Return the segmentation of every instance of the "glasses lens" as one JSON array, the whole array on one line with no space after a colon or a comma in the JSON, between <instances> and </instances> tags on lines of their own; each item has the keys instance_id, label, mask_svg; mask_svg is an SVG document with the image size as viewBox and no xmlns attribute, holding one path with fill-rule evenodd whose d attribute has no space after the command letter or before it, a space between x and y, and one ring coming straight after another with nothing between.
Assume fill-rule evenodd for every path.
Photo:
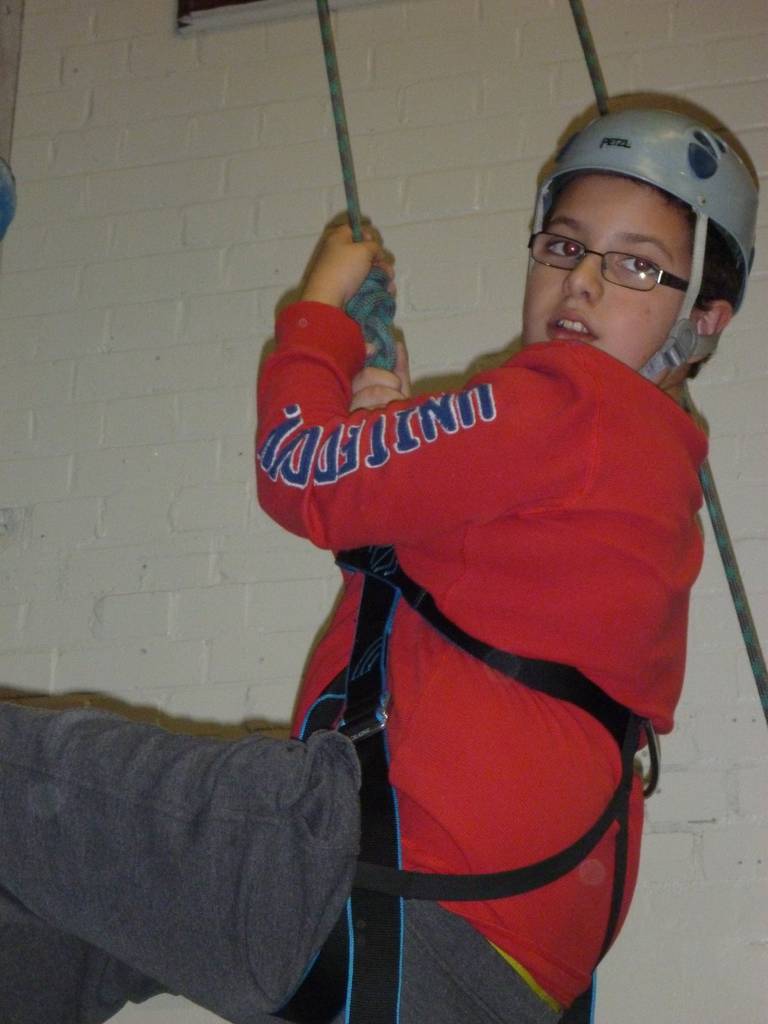
<instances>
[{"instance_id":1,"label":"glasses lens","mask_svg":"<svg viewBox=\"0 0 768 1024\"><path fill-rule=\"evenodd\" d=\"M654 263L648 259L630 254L617 252L609 252L604 254L603 261L603 275L610 282L633 289L647 291L652 290L658 282L660 274L660 268Z\"/></svg>"},{"instance_id":2,"label":"glasses lens","mask_svg":"<svg viewBox=\"0 0 768 1024\"><path fill-rule=\"evenodd\" d=\"M576 266L583 256L586 249L581 243L563 236L546 232L540 232L532 237L530 245L533 259L543 264L564 269L571 269Z\"/></svg>"}]
</instances>

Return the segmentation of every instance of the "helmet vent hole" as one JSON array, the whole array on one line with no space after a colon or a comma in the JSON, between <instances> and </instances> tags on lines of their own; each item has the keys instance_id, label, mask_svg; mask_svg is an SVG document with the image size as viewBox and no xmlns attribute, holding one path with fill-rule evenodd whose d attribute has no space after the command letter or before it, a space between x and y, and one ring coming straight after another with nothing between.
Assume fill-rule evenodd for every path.
<instances>
[{"instance_id":1,"label":"helmet vent hole","mask_svg":"<svg viewBox=\"0 0 768 1024\"><path fill-rule=\"evenodd\" d=\"M690 143L688 149L688 162L694 174L700 179L707 179L714 175L718 167L718 159L713 147L707 138L696 131L695 136L701 141Z\"/></svg>"},{"instance_id":2,"label":"helmet vent hole","mask_svg":"<svg viewBox=\"0 0 768 1024\"><path fill-rule=\"evenodd\" d=\"M715 151L711 137L699 130L693 131L693 137L702 145L706 148L715 156Z\"/></svg>"}]
</instances>

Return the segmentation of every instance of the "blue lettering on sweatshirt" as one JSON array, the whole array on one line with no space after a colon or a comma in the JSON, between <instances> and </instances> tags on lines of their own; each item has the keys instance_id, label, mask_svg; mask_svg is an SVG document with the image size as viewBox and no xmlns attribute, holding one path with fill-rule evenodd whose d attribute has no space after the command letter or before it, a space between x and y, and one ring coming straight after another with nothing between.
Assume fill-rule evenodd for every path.
<instances>
[{"instance_id":1,"label":"blue lettering on sweatshirt","mask_svg":"<svg viewBox=\"0 0 768 1024\"><path fill-rule=\"evenodd\" d=\"M322 431L319 426L305 427L300 407L294 404L283 409L284 419L269 434L256 456L262 470L274 481L279 480L290 486L304 488L311 484L324 485L332 484L361 468L376 470L388 462L392 456L406 456L420 449L423 442L431 444L477 426L478 422L493 422L497 414L492 384L483 382L464 391L428 398L418 405L395 411L394 416L383 413L374 419L352 424L340 424L320 443Z\"/></svg>"},{"instance_id":2,"label":"blue lettering on sweatshirt","mask_svg":"<svg viewBox=\"0 0 768 1024\"><path fill-rule=\"evenodd\" d=\"M414 436L411 422L416 414L416 409L410 408L399 410L395 413L396 429L396 442L394 450L396 454L402 454L410 452L420 447L421 442L418 437Z\"/></svg>"},{"instance_id":3,"label":"blue lettering on sweatshirt","mask_svg":"<svg viewBox=\"0 0 768 1024\"><path fill-rule=\"evenodd\" d=\"M450 393L428 399L418 407L417 411L422 435L427 442L432 442L437 439L441 431L447 434L455 434L459 428L456 410L456 394Z\"/></svg>"},{"instance_id":4,"label":"blue lettering on sweatshirt","mask_svg":"<svg viewBox=\"0 0 768 1024\"><path fill-rule=\"evenodd\" d=\"M371 468L377 468L383 465L389 460L390 454L389 449L386 444L385 435L387 422L386 415L382 414L372 425L370 437L370 451L365 460L366 467Z\"/></svg>"}]
</instances>

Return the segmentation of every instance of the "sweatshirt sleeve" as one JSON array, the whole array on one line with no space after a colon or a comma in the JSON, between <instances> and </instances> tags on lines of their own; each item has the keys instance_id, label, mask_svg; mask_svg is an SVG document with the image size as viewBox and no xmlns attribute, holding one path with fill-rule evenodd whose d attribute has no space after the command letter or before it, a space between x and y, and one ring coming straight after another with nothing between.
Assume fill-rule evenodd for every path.
<instances>
[{"instance_id":1,"label":"sweatshirt sleeve","mask_svg":"<svg viewBox=\"0 0 768 1024\"><path fill-rule=\"evenodd\" d=\"M379 409L349 412L352 378L364 365L365 349L358 326L341 311L319 303L302 302L285 309L277 319L275 351L266 359L259 378L256 470L259 501L266 512L285 528L323 547L337 550L369 544L414 543L440 532L510 514L534 513L575 503L589 482L599 421L599 382L559 345L534 345L510 363L472 379L461 390L417 396Z\"/></svg>"}]
</instances>

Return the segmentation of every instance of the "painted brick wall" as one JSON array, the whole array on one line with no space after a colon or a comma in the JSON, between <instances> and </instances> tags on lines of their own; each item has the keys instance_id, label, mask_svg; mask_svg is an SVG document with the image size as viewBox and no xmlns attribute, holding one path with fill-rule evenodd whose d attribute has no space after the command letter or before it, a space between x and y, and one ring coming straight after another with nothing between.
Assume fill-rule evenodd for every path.
<instances>
[{"instance_id":1,"label":"painted brick wall","mask_svg":"<svg viewBox=\"0 0 768 1024\"><path fill-rule=\"evenodd\" d=\"M189 720L238 722L251 716L286 719L305 656L332 602L337 579L328 557L272 526L255 506L252 477L252 382L278 299L295 286L318 231L343 202L316 25L311 18L181 37L173 32L173 0L27 0L12 158L19 185L18 217L3 246L0 306L0 682L29 690L94 689ZM573 119L584 114L592 94L565 0L384 0L337 16L337 39L363 203L398 256L400 323L409 339L416 379L458 369L516 336L534 177ZM663 744L667 763L660 793L649 803L645 855L637 898L624 934L600 974L599 1024L757 1024L765 1019L768 991L766 895L768 739L714 544L709 535L706 565L694 595L689 670L676 733ZM671 92L700 105L739 134L763 179L768 175L768 10L762 0L588 0L586 5L610 90ZM768 346L768 206L763 206L755 272L745 309L694 389L711 427L713 466L759 625L768 633ZM214 1021L183 1001L166 997L118 1014L123 1023Z\"/></svg>"}]
</instances>

